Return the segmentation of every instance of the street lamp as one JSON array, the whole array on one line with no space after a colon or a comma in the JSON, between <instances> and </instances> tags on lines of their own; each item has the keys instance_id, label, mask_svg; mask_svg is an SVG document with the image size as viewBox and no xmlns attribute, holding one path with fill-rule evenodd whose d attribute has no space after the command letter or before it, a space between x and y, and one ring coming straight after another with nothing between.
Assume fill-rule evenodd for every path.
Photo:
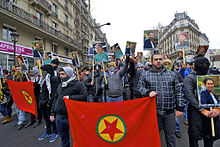
<instances>
[{"instance_id":1,"label":"street lamp","mask_svg":"<svg viewBox=\"0 0 220 147\"><path fill-rule=\"evenodd\" d=\"M16 42L18 42L19 34L17 32L13 32L10 34L12 38L12 42L14 43L14 67L15 65L15 56L16 46Z\"/></svg>"},{"instance_id":2,"label":"street lamp","mask_svg":"<svg viewBox=\"0 0 220 147\"><path fill-rule=\"evenodd\" d=\"M111 23L107 22L109 23L103 24L99 26L93 27L95 28L99 28L106 25L111 25Z\"/></svg>"}]
</instances>

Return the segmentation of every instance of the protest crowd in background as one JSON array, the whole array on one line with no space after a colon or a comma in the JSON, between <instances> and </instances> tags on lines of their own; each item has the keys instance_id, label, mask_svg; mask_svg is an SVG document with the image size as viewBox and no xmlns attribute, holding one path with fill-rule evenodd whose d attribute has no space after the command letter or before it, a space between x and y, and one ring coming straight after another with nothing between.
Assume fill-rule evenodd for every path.
<instances>
[{"instance_id":1,"label":"protest crowd in background","mask_svg":"<svg viewBox=\"0 0 220 147\"><path fill-rule=\"evenodd\" d=\"M77 53L72 53L72 65L61 67L58 59L52 59L50 53L41 54L37 49L38 44L36 44L36 50L34 51L35 67L27 67L21 55L17 56L17 64L12 71L3 70L1 81L1 92L0 111L4 118L1 124L16 123L11 121L12 109L12 105L15 105L17 117L17 131L29 127L36 128L45 120L46 129L38 139L39 141L49 137L52 144L59 136L63 147L70 147L70 133L69 131L71 122L69 112L65 103L69 99L93 104L98 107L97 103L112 102L119 102L131 100L134 104L137 100L146 97L156 97L156 104L157 128L158 133L163 130L165 134L167 147L175 147L175 138L181 138L179 117L183 115L185 124L189 126L188 131L188 135L190 147L198 147L198 141L203 139L205 147L212 147L214 141L220 138L220 126L219 117L220 109L217 107L210 108L200 107L197 91L197 76L213 75L209 60L204 57L207 50L201 47L198 48L198 52L193 56L187 59L182 50L177 51L179 56L173 61L166 55L162 54L155 50L149 59L145 60L143 54L139 53L135 56L132 43L128 43L124 56L118 44L115 44L112 48L115 54L114 58L109 61L107 54L103 49L103 44L95 44L96 55L95 53L91 67L82 67L78 58ZM36 108L33 108L36 113L25 112L21 101L17 102L11 86L14 81L21 82L26 82L30 81L33 83L32 88L33 96L26 90L23 94L32 104L36 101ZM203 81L208 91L201 94L202 104L219 104L219 98L213 91L214 80L210 78ZM151 39L145 41L145 47L150 46L151 48L155 46ZM213 136L213 130L210 126L213 119L215 135ZM25 118L30 114L29 121ZM219 76L218 72L214 74ZM109 133L111 139L113 138Z\"/></svg>"}]
</instances>

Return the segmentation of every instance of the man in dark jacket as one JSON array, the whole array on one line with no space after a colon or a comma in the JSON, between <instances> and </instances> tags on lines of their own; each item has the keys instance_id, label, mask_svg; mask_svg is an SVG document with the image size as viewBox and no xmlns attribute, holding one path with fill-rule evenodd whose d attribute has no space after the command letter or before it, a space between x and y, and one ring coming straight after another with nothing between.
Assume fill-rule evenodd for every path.
<instances>
[{"instance_id":1,"label":"man in dark jacket","mask_svg":"<svg viewBox=\"0 0 220 147\"><path fill-rule=\"evenodd\" d=\"M138 87L139 91L145 98L146 96L155 97L156 95L157 101L156 100L157 108L157 113L158 127L160 132L163 128L166 138L167 146L170 147L174 147L175 145L175 133L176 123L175 118L179 117L179 116L183 115L184 105L184 100L182 90L177 75L173 72L169 70L167 70L165 66L163 64L163 57L162 55L157 53L158 54L153 54L151 58L152 63L152 67L141 75L139 80Z\"/></svg>"},{"instance_id":2,"label":"man in dark jacket","mask_svg":"<svg viewBox=\"0 0 220 147\"><path fill-rule=\"evenodd\" d=\"M202 139L203 139L205 147L212 147L213 143L213 141L210 136L206 136L204 131L205 127L204 120L209 117L211 118L214 113L214 109L209 111L199 106L199 103L197 91L197 76L206 75L208 72L208 68L209 70L210 63L208 59L204 57L198 57L200 58L196 58L194 64L194 68L195 72L190 73L184 80L184 91L185 95L189 102L188 107L188 125L189 123L188 131L189 141L190 147L198 147L198 141ZM218 124L220 123L216 124L214 125L220 125Z\"/></svg>"},{"instance_id":3,"label":"man in dark jacket","mask_svg":"<svg viewBox=\"0 0 220 147\"><path fill-rule=\"evenodd\" d=\"M62 147L69 147L70 145L69 138L70 140L69 131L69 123L68 119L67 110L64 102L64 98L71 99L79 101L86 101L87 94L86 89L83 83L81 83L73 73L73 69L69 67L64 67L60 69L60 74L61 84L58 86L54 102L53 103L52 112L50 118L51 122L55 120L55 114L56 116L56 123L58 132L61 138L62 144L61 142Z\"/></svg>"},{"instance_id":4,"label":"man in dark jacket","mask_svg":"<svg viewBox=\"0 0 220 147\"><path fill-rule=\"evenodd\" d=\"M136 66L134 62L135 61L131 62L130 63L131 70L129 74L130 74L130 87L132 95L132 99L134 99L141 98L142 96L140 92L138 90L138 83L140 76L144 71L144 67L142 63L137 63Z\"/></svg>"},{"instance_id":5,"label":"man in dark jacket","mask_svg":"<svg viewBox=\"0 0 220 147\"><path fill-rule=\"evenodd\" d=\"M41 77L39 82L40 86L40 91L39 100L40 98L39 104L42 111L43 116L46 123L46 133L45 133L37 140L42 140L50 136L51 136L50 142L52 142L56 140L57 136L57 131L55 123L51 122L50 119L51 109L52 105L59 82L58 78L55 75L54 77L54 72L52 66L50 65L45 65L41 67L42 71L42 77Z\"/></svg>"},{"instance_id":6,"label":"man in dark jacket","mask_svg":"<svg viewBox=\"0 0 220 147\"><path fill-rule=\"evenodd\" d=\"M84 83L87 88L88 95L87 100L89 102L102 102L102 92L101 85L103 77L103 73L101 71L101 66L97 64L96 64L94 68L94 81L92 81L92 74L89 74L88 78L86 79L85 79Z\"/></svg>"}]
</instances>

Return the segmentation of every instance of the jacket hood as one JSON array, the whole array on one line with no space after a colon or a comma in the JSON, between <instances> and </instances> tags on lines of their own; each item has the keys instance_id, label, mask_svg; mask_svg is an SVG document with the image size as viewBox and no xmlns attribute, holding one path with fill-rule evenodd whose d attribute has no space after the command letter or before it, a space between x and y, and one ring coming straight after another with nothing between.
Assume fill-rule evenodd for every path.
<instances>
[{"instance_id":1,"label":"jacket hood","mask_svg":"<svg viewBox=\"0 0 220 147\"><path fill-rule=\"evenodd\" d=\"M70 67L63 67L60 69L63 69L65 73L66 73L68 77L71 77L73 74L73 69Z\"/></svg>"}]
</instances>

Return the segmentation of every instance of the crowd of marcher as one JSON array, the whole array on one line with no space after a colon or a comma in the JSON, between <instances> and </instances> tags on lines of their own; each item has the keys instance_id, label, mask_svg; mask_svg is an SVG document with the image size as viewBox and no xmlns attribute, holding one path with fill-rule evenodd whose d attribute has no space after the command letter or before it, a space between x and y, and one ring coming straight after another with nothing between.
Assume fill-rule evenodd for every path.
<instances>
[{"instance_id":1,"label":"crowd of marcher","mask_svg":"<svg viewBox=\"0 0 220 147\"><path fill-rule=\"evenodd\" d=\"M38 115L36 121L34 115L20 110L15 105L18 121L16 124L18 130L29 127L37 128L41 123L43 117L47 128L37 140L42 140L50 136L50 142L54 142L57 138L59 133L62 142L62 146L66 147L70 146L69 124L67 110L64 101L65 98L79 101L90 102L115 102L136 99L146 97L156 97L158 127L159 131L164 130L166 141L168 147L175 147L175 138L181 138L179 117L184 115L184 122L188 126L188 135L190 147L198 147L198 140L204 139L204 147L212 147L215 140L219 139L220 135L220 126L219 117L220 109L216 108L211 110L200 107L198 100L196 78L199 75L206 75L210 73L210 63L208 59L204 57L206 51L201 47L199 47L197 54L188 61L185 60L182 51L178 51L179 57L174 60L169 59L168 55L163 55L157 52L152 55L149 62L141 63L138 57L124 55L124 59L117 59L109 64L95 63L93 68L85 67L59 67L59 59L53 59L42 66L40 71L38 66L32 68L28 71L25 66L21 56L17 56L18 64L10 74L7 70L3 70L2 87L2 92L6 100L1 99L0 110L5 119L0 123L5 124L11 121L12 108L13 100L7 85L7 79L18 81L30 81L34 82L34 91L37 104ZM207 92L203 94L203 98L202 103L214 104L219 103L219 99L213 92L211 87L215 82L211 79L207 79L203 82L207 87ZM214 118L216 133L214 138L211 134L211 128L209 124L211 118ZM31 115L29 120L26 120L26 115Z\"/></svg>"}]
</instances>

